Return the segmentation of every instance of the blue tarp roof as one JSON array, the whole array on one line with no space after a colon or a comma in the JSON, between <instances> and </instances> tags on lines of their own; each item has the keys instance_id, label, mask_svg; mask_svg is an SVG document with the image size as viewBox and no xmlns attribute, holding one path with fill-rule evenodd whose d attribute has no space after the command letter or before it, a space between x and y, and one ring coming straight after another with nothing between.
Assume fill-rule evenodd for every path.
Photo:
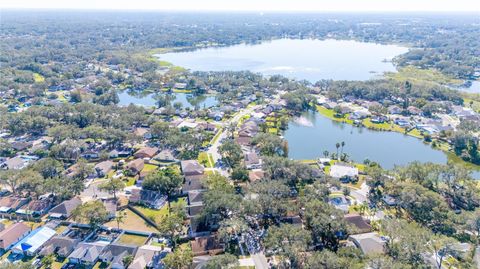
<instances>
[{"instance_id":1,"label":"blue tarp roof","mask_svg":"<svg viewBox=\"0 0 480 269\"><path fill-rule=\"evenodd\" d=\"M56 234L56 232L50 228L44 226L33 231L27 236L17 243L12 249L13 252L18 253L23 252L25 255L27 250L30 253L35 253L42 245Z\"/></svg>"}]
</instances>

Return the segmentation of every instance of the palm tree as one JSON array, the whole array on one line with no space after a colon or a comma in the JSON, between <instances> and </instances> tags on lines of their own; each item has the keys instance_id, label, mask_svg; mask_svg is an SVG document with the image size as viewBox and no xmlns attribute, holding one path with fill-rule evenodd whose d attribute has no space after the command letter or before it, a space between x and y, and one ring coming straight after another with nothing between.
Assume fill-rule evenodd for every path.
<instances>
[{"instance_id":1,"label":"palm tree","mask_svg":"<svg viewBox=\"0 0 480 269\"><path fill-rule=\"evenodd\" d=\"M115 217L116 223L117 221L117 226L118 230L120 230L120 226L119 228L120 223L123 223L126 216L126 212L124 211L118 211Z\"/></svg>"},{"instance_id":2,"label":"palm tree","mask_svg":"<svg viewBox=\"0 0 480 269\"><path fill-rule=\"evenodd\" d=\"M339 153L340 152L338 152L340 147L340 143L336 143L337 157L338 160Z\"/></svg>"},{"instance_id":3,"label":"palm tree","mask_svg":"<svg viewBox=\"0 0 480 269\"><path fill-rule=\"evenodd\" d=\"M345 143L343 140L341 143L341 155L343 155L343 151L345 144Z\"/></svg>"},{"instance_id":4,"label":"palm tree","mask_svg":"<svg viewBox=\"0 0 480 269\"><path fill-rule=\"evenodd\" d=\"M329 154L329 153L326 149L323 153L324 157L327 158L328 158Z\"/></svg>"}]
</instances>

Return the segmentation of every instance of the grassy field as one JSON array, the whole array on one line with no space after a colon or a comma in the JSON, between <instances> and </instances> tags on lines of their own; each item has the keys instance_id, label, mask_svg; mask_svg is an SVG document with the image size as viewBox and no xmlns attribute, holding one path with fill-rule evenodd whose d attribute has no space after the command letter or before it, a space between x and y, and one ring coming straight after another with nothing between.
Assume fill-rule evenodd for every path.
<instances>
[{"instance_id":1,"label":"grassy field","mask_svg":"<svg viewBox=\"0 0 480 269\"><path fill-rule=\"evenodd\" d=\"M118 239L118 243L133 245L137 246L141 246L145 244L148 238L149 237L139 235L129 234L122 234L120 238Z\"/></svg>"},{"instance_id":2,"label":"grassy field","mask_svg":"<svg viewBox=\"0 0 480 269\"><path fill-rule=\"evenodd\" d=\"M208 168L212 168L214 167L214 163L213 158L210 153L204 152L200 152L198 158L199 163L207 167Z\"/></svg>"},{"instance_id":3,"label":"grassy field","mask_svg":"<svg viewBox=\"0 0 480 269\"><path fill-rule=\"evenodd\" d=\"M332 109L328 109L322 106L317 105L317 111L322 115L330 119L335 121L342 122L350 124L353 124L353 120L348 119L348 116L350 115L347 114L342 117L336 117L335 114L336 114Z\"/></svg>"},{"instance_id":4,"label":"grassy field","mask_svg":"<svg viewBox=\"0 0 480 269\"><path fill-rule=\"evenodd\" d=\"M392 72L386 73L386 77L403 82L407 80L413 82L421 83L440 84L461 85L462 81L445 75L438 71L433 69L420 69L413 66L408 66L397 70L399 71L394 73Z\"/></svg>"},{"instance_id":5,"label":"grassy field","mask_svg":"<svg viewBox=\"0 0 480 269\"><path fill-rule=\"evenodd\" d=\"M464 102L465 106L472 108L475 111L480 113L480 101L474 100L470 98L464 98Z\"/></svg>"},{"instance_id":6,"label":"grassy field","mask_svg":"<svg viewBox=\"0 0 480 269\"><path fill-rule=\"evenodd\" d=\"M120 228L123 229L136 231L157 232L156 228L151 226L147 223L139 216L132 211L128 209L125 209L124 212L126 213L126 217L124 218L123 223L120 223ZM117 228L117 221L113 220L105 224L105 226L115 228Z\"/></svg>"},{"instance_id":7,"label":"grassy field","mask_svg":"<svg viewBox=\"0 0 480 269\"><path fill-rule=\"evenodd\" d=\"M155 220L156 223L160 223L163 218L169 213L168 210L168 206L166 203L162 208L158 210L140 206L135 206L135 208L147 217L153 220ZM183 206L186 206L186 198L181 198L179 199L171 202L172 207L173 206L177 204L179 204Z\"/></svg>"}]
</instances>

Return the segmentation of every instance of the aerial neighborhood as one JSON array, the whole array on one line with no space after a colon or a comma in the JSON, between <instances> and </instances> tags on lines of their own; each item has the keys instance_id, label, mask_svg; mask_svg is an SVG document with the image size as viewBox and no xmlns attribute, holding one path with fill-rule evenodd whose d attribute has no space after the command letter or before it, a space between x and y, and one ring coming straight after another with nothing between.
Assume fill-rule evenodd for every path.
<instances>
[{"instance_id":1,"label":"aerial neighborhood","mask_svg":"<svg viewBox=\"0 0 480 269\"><path fill-rule=\"evenodd\" d=\"M264 16L203 17L171 15L161 19L146 13L144 18L108 14L49 17L49 12L31 17L8 14L1 29L0 87L0 269L19 268L209 269L234 268L480 268L480 94L458 91L465 84L476 84L480 78L478 20L462 18L462 24L440 19L357 17L288 17ZM305 79L246 71L194 71L163 60L162 55L201 52L212 48L216 53L233 45L258 46L271 39L278 41L367 42L410 45L408 50L387 63L398 71L381 73L364 80ZM416 26L403 32L406 23ZM228 57L229 64L239 64Z\"/></svg>"}]
</instances>

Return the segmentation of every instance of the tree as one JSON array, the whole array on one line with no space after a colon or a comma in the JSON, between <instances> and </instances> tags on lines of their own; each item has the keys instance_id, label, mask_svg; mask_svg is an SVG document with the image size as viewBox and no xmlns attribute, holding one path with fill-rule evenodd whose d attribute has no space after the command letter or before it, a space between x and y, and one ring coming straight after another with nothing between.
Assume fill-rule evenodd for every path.
<instances>
[{"instance_id":1,"label":"tree","mask_svg":"<svg viewBox=\"0 0 480 269\"><path fill-rule=\"evenodd\" d=\"M131 255L126 255L122 260L124 268L128 268L128 267L133 261L134 257Z\"/></svg>"},{"instance_id":2,"label":"tree","mask_svg":"<svg viewBox=\"0 0 480 269\"><path fill-rule=\"evenodd\" d=\"M279 137L279 136L268 133L258 133L252 140L252 144L258 147L262 156L279 156L288 157L288 151L286 145L286 141Z\"/></svg>"},{"instance_id":3,"label":"tree","mask_svg":"<svg viewBox=\"0 0 480 269\"><path fill-rule=\"evenodd\" d=\"M238 258L235 256L231 254L227 253L224 254L215 256L208 260L205 266L206 269L218 269L233 268L237 268L239 265Z\"/></svg>"},{"instance_id":4,"label":"tree","mask_svg":"<svg viewBox=\"0 0 480 269\"><path fill-rule=\"evenodd\" d=\"M142 184L142 188L149 190L158 191L168 196L169 201L173 194L177 192L183 181L183 179L178 172L171 168L167 168L165 169L157 170L147 175ZM169 208L171 203L168 203Z\"/></svg>"},{"instance_id":5,"label":"tree","mask_svg":"<svg viewBox=\"0 0 480 269\"><path fill-rule=\"evenodd\" d=\"M246 197L246 202L250 204L248 208L249 213L254 216L258 216L263 220L265 225L268 226L270 220L277 223L281 217L286 216L287 212L290 207L288 199L291 192L289 187L279 181L267 180L262 180L253 183L249 188Z\"/></svg>"},{"instance_id":6,"label":"tree","mask_svg":"<svg viewBox=\"0 0 480 269\"><path fill-rule=\"evenodd\" d=\"M188 269L191 264L193 260L193 254L190 248L176 248L174 252L170 253L163 259L163 263L164 263L167 269Z\"/></svg>"},{"instance_id":7,"label":"tree","mask_svg":"<svg viewBox=\"0 0 480 269\"><path fill-rule=\"evenodd\" d=\"M343 257L338 256L336 253L329 250L321 250L323 251L313 253L310 257L307 258L305 266L306 269L335 269L352 268L352 264L351 260Z\"/></svg>"},{"instance_id":8,"label":"tree","mask_svg":"<svg viewBox=\"0 0 480 269\"><path fill-rule=\"evenodd\" d=\"M301 226L288 224L282 224L284 225L270 227L267 232L267 236L265 237L264 242L265 248L277 254L287 258L287 266L291 266L291 268L297 268L300 262L300 254L307 250L308 246L311 241L311 237L309 232L303 229Z\"/></svg>"},{"instance_id":9,"label":"tree","mask_svg":"<svg viewBox=\"0 0 480 269\"><path fill-rule=\"evenodd\" d=\"M228 140L222 144L219 148L219 152L221 153L223 157L222 158L227 165L231 168L235 167L240 165L243 159L243 153L240 146L232 140Z\"/></svg>"},{"instance_id":10,"label":"tree","mask_svg":"<svg viewBox=\"0 0 480 269\"><path fill-rule=\"evenodd\" d=\"M183 231L183 222L185 218L185 213L183 208L171 208L170 212L164 217L158 225L158 228L160 232L168 237L172 243L175 248L177 236Z\"/></svg>"},{"instance_id":11,"label":"tree","mask_svg":"<svg viewBox=\"0 0 480 269\"><path fill-rule=\"evenodd\" d=\"M382 232L389 238L386 244L386 252L396 261L408 263L416 268L421 267L424 263L423 253L428 250L427 246L430 238L433 235L427 230L422 228L416 223L412 222L410 223L405 220L397 219L385 219L381 225Z\"/></svg>"},{"instance_id":12,"label":"tree","mask_svg":"<svg viewBox=\"0 0 480 269\"><path fill-rule=\"evenodd\" d=\"M96 200L94 201L88 202L76 208L72 213L73 219L76 221L83 221L87 222L94 231L102 224L108 220L109 214L104 205L101 201Z\"/></svg>"},{"instance_id":13,"label":"tree","mask_svg":"<svg viewBox=\"0 0 480 269\"><path fill-rule=\"evenodd\" d=\"M44 256L41 260L41 262L45 268L51 268L52 265L55 260L55 258L53 254L49 254L51 255Z\"/></svg>"},{"instance_id":14,"label":"tree","mask_svg":"<svg viewBox=\"0 0 480 269\"><path fill-rule=\"evenodd\" d=\"M8 170L4 171L0 171L0 179L3 184L5 184L9 187L13 194L16 194L18 189L28 178L28 174L27 170Z\"/></svg>"},{"instance_id":15,"label":"tree","mask_svg":"<svg viewBox=\"0 0 480 269\"><path fill-rule=\"evenodd\" d=\"M336 143L335 148L336 146L336 151L337 153L336 154L338 160L340 155L339 154L339 149L341 145L339 144L341 143Z\"/></svg>"},{"instance_id":16,"label":"tree","mask_svg":"<svg viewBox=\"0 0 480 269\"><path fill-rule=\"evenodd\" d=\"M343 140L341 143L341 155L343 155L343 151L345 144L345 143Z\"/></svg>"},{"instance_id":17,"label":"tree","mask_svg":"<svg viewBox=\"0 0 480 269\"><path fill-rule=\"evenodd\" d=\"M112 178L99 185L98 188L101 190L106 191L109 193L113 194L114 199L116 200L117 198L116 194L121 190L123 190L125 186L125 183L119 178Z\"/></svg>"},{"instance_id":18,"label":"tree","mask_svg":"<svg viewBox=\"0 0 480 269\"><path fill-rule=\"evenodd\" d=\"M115 220L117 223L117 229L120 230L120 223L123 223L125 218L126 218L127 215L125 211L117 211L116 213Z\"/></svg>"},{"instance_id":19,"label":"tree","mask_svg":"<svg viewBox=\"0 0 480 269\"><path fill-rule=\"evenodd\" d=\"M312 231L312 237L315 244L334 251L338 250L339 244L341 239L346 238L347 234L348 234L347 225L343 217L343 213L324 201L316 200L311 200L304 205L305 209L305 219L307 228Z\"/></svg>"}]
</instances>

